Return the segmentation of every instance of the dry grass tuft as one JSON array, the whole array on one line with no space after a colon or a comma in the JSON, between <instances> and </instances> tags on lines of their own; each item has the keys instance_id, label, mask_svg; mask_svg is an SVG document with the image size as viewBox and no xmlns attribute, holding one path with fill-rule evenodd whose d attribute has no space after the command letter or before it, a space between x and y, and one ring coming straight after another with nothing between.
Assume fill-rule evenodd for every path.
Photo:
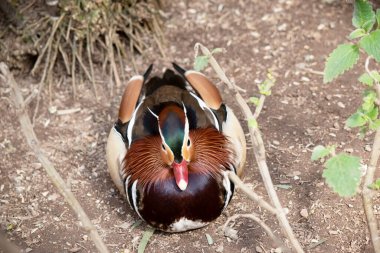
<instances>
[{"instance_id":1,"label":"dry grass tuft","mask_svg":"<svg viewBox=\"0 0 380 253\"><path fill-rule=\"evenodd\" d=\"M160 26L159 0L74 0L60 0L57 6L47 6L44 1L39 0L29 1L20 1L19 5L15 4L17 11L22 17L22 24L10 29L21 39L23 46L26 50L19 50L17 54L28 54L33 56L33 61L31 67L31 74L40 78L39 95L44 85L48 84L50 93L55 70L59 66L67 75L71 76L73 95L76 96L76 75L81 78L82 76L91 81L96 98L98 96L94 76L94 64L101 64L104 73L110 77L111 95L113 90L112 83L121 86L121 79L124 75L121 61L128 60L134 65L133 53L137 52L141 54L148 48L147 37L152 38L161 50L163 38ZM10 58L15 55L14 50L2 51L2 58Z\"/></svg>"}]
</instances>

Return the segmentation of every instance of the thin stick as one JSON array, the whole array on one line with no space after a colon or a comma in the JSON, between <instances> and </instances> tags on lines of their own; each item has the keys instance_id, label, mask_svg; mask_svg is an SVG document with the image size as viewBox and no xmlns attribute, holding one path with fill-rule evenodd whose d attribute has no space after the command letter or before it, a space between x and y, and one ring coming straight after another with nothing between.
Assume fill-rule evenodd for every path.
<instances>
[{"instance_id":1,"label":"thin stick","mask_svg":"<svg viewBox=\"0 0 380 253\"><path fill-rule=\"evenodd\" d=\"M256 214L252 213L253 214L236 214L227 219L223 227L223 231L225 230L228 224L232 221L234 221L239 218L247 218L252 220L259 224L266 232L275 244L277 246L282 248L283 252L290 252L290 251L282 242L279 238L275 236L275 235L269 226L266 225L265 222L260 219Z\"/></svg>"},{"instance_id":2,"label":"thin stick","mask_svg":"<svg viewBox=\"0 0 380 253\"><path fill-rule=\"evenodd\" d=\"M243 192L247 194L249 198L259 204L259 206L260 206L271 213L275 215L277 214L277 210L271 205L254 192L246 185L245 185L235 173L229 172L228 174L229 178L234 184L236 186L242 190L243 190Z\"/></svg>"},{"instance_id":3,"label":"thin stick","mask_svg":"<svg viewBox=\"0 0 380 253\"><path fill-rule=\"evenodd\" d=\"M76 97L76 80L75 76L76 72L76 55L75 57L76 51L76 46L75 35L73 39L73 44L70 44L72 49L72 59L71 70L72 82L73 94L74 100Z\"/></svg>"},{"instance_id":4,"label":"thin stick","mask_svg":"<svg viewBox=\"0 0 380 253\"><path fill-rule=\"evenodd\" d=\"M88 231L93 241L99 252L109 253L109 252L102 240L96 229L83 209L80 204L71 191L70 191L65 182L60 175L55 169L53 165L41 149L32 125L27 113L25 110L24 100L17 84L5 63L0 63L0 68L1 76L12 90L11 96L14 103L21 127L23 133L31 150L33 151L36 157L41 163L46 171L50 179L57 189L63 196L77 215L84 229Z\"/></svg>"},{"instance_id":5,"label":"thin stick","mask_svg":"<svg viewBox=\"0 0 380 253\"><path fill-rule=\"evenodd\" d=\"M277 210L277 214L276 215L283 230L283 231L293 246L295 251L299 253L304 252L300 244L295 236L284 211L274 188L273 184L266 161L264 144L259 129L253 127L249 127L250 136L253 147L253 151L266 189L269 197L271 201ZM210 63L213 68L219 77L231 90L235 92L235 97L240 107L245 115L246 120L252 119L253 115L248 105L243 98L239 92L239 88L229 80L220 66L207 48L200 43L196 43L195 47L199 47L204 55L210 55Z\"/></svg>"},{"instance_id":6,"label":"thin stick","mask_svg":"<svg viewBox=\"0 0 380 253\"><path fill-rule=\"evenodd\" d=\"M56 42L53 47L53 53L51 59L48 61L50 61L50 65L47 73L48 77L47 76L49 91L49 100L51 103L52 99L52 92L53 72L53 68L55 65L56 60L58 53L58 45L60 44L61 36L62 38L62 33L58 35L58 38Z\"/></svg>"},{"instance_id":7,"label":"thin stick","mask_svg":"<svg viewBox=\"0 0 380 253\"><path fill-rule=\"evenodd\" d=\"M94 71L92 58L91 49L91 36L88 28L87 33L87 43L86 47L87 49L87 54L90 67L91 76L91 80L94 91L95 96L96 100L98 100L98 96L95 82Z\"/></svg>"},{"instance_id":8,"label":"thin stick","mask_svg":"<svg viewBox=\"0 0 380 253\"><path fill-rule=\"evenodd\" d=\"M111 66L110 66L113 72L113 74L115 81L117 87L120 87L121 85L120 77L119 76L115 61L114 57L113 46L113 39L114 33L113 28L110 28L110 29L106 37L106 45L107 43L109 61Z\"/></svg>"},{"instance_id":9,"label":"thin stick","mask_svg":"<svg viewBox=\"0 0 380 253\"><path fill-rule=\"evenodd\" d=\"M380 239L378 227L378 222L374 214L373 209L373 204L374 190L370 189L369 185L373 183L378 161L380 154L380 127L376 131L369 164L364 180L362 195L363 204L365 212L369 230L375 253L380 253ZM369 62L372 56L368 56L365 63L365 68L367 72L372 78L375 82L374 86L377 93L377 98L380 99L380 85L372 75L372 73L369 68Z\"/></svg>"},{"instance_id":10,"label":"thin stick","mask_svg":"<svg viewBox=\"0 0 380 253\"><path fill-rule=\"evenodd\" d=\"M57 21L55 21L50 35L48 40L45 45L36 61L31 71L31 74L34 75L39 65L40 64L47 49L50 48L55 34L59 26L65 15L63 13Z\"/></svg>"}]
</instances>

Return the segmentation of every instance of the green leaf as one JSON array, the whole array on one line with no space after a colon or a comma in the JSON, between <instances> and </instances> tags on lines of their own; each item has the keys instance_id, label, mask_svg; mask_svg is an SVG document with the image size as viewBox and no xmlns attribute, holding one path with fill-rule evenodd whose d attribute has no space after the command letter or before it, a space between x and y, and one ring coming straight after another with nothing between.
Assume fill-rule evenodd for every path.
<instances>
[{"instance_id":1,"label":"green leaf","mask_svg":"<svg viewBox=\"0 0 380 253\"><path fill-rule=\"evenodd\" d=\"M259 102L259 98L255 97L250 97L249 100L249 102L255 105L256 106L257 106Z\"/></svg>"},{"instance_id":2,"label":"green leaf","mask_svg":"<svg viewBox=\"0 0 380 253\"><path fill-rule=\"evenodd\" d=\"M377 130L380 126L380 119L375 119L374 121L370 121L369 126L370 129L373 130Z\"/></svg>"},{"instance_id":3,"label":"green leaf","mask_svg":"<svg viewBox=\"0 0 380 253\"><path fill-rule=\"evenodd\" d=\"M353 114L346 120L346 126L351 128L358 127L365 125L367 121L361 112L357 112Z\"/></svg>"},{"instance_id":4,"label":"green leaf","mask_svg":"<svg viewBox=\"0 0 380 253\"><path fill-rule=\"evenodd\" d=\"M6 228L7 231L10 231L14 229L14 225L11 223L9 223Z\"/></svg>"},{"instance_id":5,"label":"green leaf","mask_svg":"<svg viewBox=\"0 0 380 253\"><path fill-rule=\"evenodd\" d=\"M375 182L370 185L369 184L369 188L373 189L374 190L380 190L380 178L378 178Z\"/></svg>"},{"instance_id":6,"label":"green leaf","mask_svg":"<svg viewBox=\"0 0 380 253\"><path fill-rule=\"evenodd\" d=\"M145 231L141 240L138 247L138 253L144 253L146 247L148 243L150 238L153 234L155 230L154 228L150 227L148 227L146 231Z\"/></svg>"},{"instance_id":7,"label":"green leaf","mask_svg":"<svg viewBox=\"0 0 380 253\"><path fill-rule=\"evenodd\" d=\"M376 99L377 95L376 94L373 90L366 90L363 97L363 103L361 107L363 113L368 114L374 107L374 103Z\"/></svg>"},{"instance_id":8,"label":"green leaf","mask_svg":"<svg viewBox=\"0 0 380 253\"><path fill-rule=\"evenodd\" d=\"M366 30L367 32L371 30L375 22L375 14L369 1L361 0L356 0L354 4L354 11L352 21L353 26L357 28L362 28Z\"/></svg>"},{"instance_id":9,"label":"green leaf","mask_svg":"<svg viewBox=\"0 0 380 253\"><path fill-rule=\"evenodd\" d=\"M349 44L341 44L330 54L327 60L325 65L323 83L331 82L335 78L343 73L347 70L353 67L354 64L356 64L359 58L359 49L357 45Z\"/></svg>"},{"instance_id":10,"label":"green leaf","mask_svg":"<svg viewBox=\"0 0 380 253\"><path fill-rule=\"evenodd\" d=\"M379 29L380 27L380 8L376 10L376 15L377 25L377 29Z\"/></svg>"},{"instance_id":11,"label":"green leaf","mask_svg":"<svg viewBox=\"0 0 380 253\"><path fill-rule=\"evenodd\" d=\"M318 145L313 149L311 159L313 161L315 161L324 157L330 154L332 150L332 148L335 149L335 147L327 147L327 148L321 145Z\"/></svg>"},{"instance_id":12,"label":"green leaf","mask_svg":"<svg viewBox=\"0 0 380 253\"><path fill-rule=\"evenodd\" d=\"M258 124L256 120L252 118L248 120L248 126L251 128L257 128L258 126Z\"/></svg>"},{"instance_id":13,"label":"green leaf","mask_svg":"<svg viewBox=\"0 0 380 253\"><path fill-rule=\"evenodd\" d=\"M325 164L326 168L323 172L322 176L326 179L327 184L336 192L341 196L351 196L355 195L358 185L359 187L361 173L360 168L360 158L355 156L351 156L343 153L335 156L329 159Z\"/></svg>"},{"instance_id":14,"label":"green leaf","mask_svg":"<svg viewBox=\"0 0 380 253\"><path fill-rule=\"evenodd\" d=\"M372 111L369 111L365 114L372 120L376 120L378 115L378 107L376 106L375 108L375 106L370 110Z\"/></svg>"},{"instance_id":15,"label":"green leaf","mask_svg":"<svg viewBox=\"0 0 380 253\"><path fill-rule=\"evenodd\" d=\"M378 72L374 70L375 71L371 71L371 74L374 79L378 82L380 82L380 76L379 72Z\"/></svg>"},{"instance_id":16,"label":"green leaf","mask_svg":"<svg viewBox=\"0 0 380 253\"><path fill-rule=\"evenodd\" d=\"M380 62L380 30L377 30L370 33L370 34L363 37L362 38L359 42L360 47L364 49L367 53L369 55L374 57L377 62Z\"/></svg>"},{"instance_id":17,"label":"green leaf","mask_svg":"<svg viewBox=\"0 0 380 253\"><path fill-rule=\"evenodd\" d=\"M131 228L133 229L139 226L142 222L142 221L143 220L139 219L137 220L132 224Z\"/></svg>"},{"instance_id":18,"label":"green leaf","mask_svg":"<svg viewBox=\"0 0 380 253\"><path fill-rule=\"evenodd\" d=\"M369 74L367 73L365 73L361 75L358 79L358 81L371 87L372 85L373 87L373 80Z\"/></svg>"},{"instance_id":19,"label":"green leaf","mask_svg":"<svg viewBox=\"0 0 380 253\"><path fill-rule=\"evenodd\" d=\"M366 35L366 31L363 29L361 28L359 28L350 33L349 38L350 39L354 39L362 37L365 35Z\"/></svg>"},{"instance_id":20,"label":"green leaf","mask_svg":"<svg viewBox=\"0 0 380 253\"><path fill-rule=\"evenodd\" d=\"M203 56L197 56L195 59L194 66L194 70L198 71L202 71L208 64L210 57L206 55L201 55Z\"/></svg>"}]
</instances>

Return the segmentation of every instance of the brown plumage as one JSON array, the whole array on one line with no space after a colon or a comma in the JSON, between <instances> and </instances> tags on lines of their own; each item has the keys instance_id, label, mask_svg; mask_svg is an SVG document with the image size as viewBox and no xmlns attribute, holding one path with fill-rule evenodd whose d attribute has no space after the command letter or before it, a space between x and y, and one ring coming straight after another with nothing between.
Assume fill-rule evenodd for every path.
<instances>
[{"instance_id":1,"label":"brown plumage","mask_svg":"<svg viewBox=\"0 0 380 253\"><path fill-rule=\"evenodd\" d=\"M119 111L119 118L110 133L107 145L107 162L111 176L117 187L126 197L131 207L137 215L156 228L170 232L181 232L202 227L218 217L228 205L234 193L234 185L229 179L227 172L241 174L245 161L245 137L239 122L230 108L224 104L217 88L209 79L199 72L185 70L174 63L174 67L180 75L175 74L172 70L166 70L163 77L154 77L147 79L152 67L151 65L144 75L134 77L129 81L123 96Z\"/></svg>"},{"instance_id":2,"label":"brown plumage","mask_svg":"<svg viewBox=\"0 0 380 253\"><path fill-rule=\"evenodd\" d=\"M165 180L173 177L173 173L169 166L164 163L161 158L160 153L162 143L160 136L147 136L142 139L134 141L125 157L124 162L123 173L131 176L131 182L132 182L138 179L141 186L146 186L147 184ZM230 162L231 164L232 152L228 147L228 141L226 137L214 128L203 128L199 129L191 130L189 134L193 144L194 148L193 160L189 164L189 173L197 173L208 174L213 177L217 174L220 174L225 168L229 168Z\"/></svg>"}]
</instances>

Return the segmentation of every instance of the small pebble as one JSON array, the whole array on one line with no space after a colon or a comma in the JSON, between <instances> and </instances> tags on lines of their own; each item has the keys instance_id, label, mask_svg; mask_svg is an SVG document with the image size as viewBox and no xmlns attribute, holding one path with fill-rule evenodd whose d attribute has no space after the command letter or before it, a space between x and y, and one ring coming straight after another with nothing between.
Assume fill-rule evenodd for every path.
<instances>
[{"instance_id":1,"label":"small pebble","mask_svg":"<svg viewBox=\"0 0 380 253\"><path fill-rule=\"evenodd\" d=\"M279 26L277 28L278 31L286 31L287 27L287 25L288 24L284 23Z\"/></svg>"},{"instance_id":2,"label":"small pebble","mask_svg":"<svg viewBox=\"0 0 380 253\"><path fill-rule=\"evenodd\" d=\"M280 142L276 140L274 140L273 143L273 145L277 145L276 146L280 145Z\"/></svg>"},{"instance_id":3,"label":"small pebble","mask_svg":"<svg viewBox=\"0 0 380 253\"><path fill-rule=\"evenodd\" d=\"M305 218L308 218L308 212L306 208L305 208L300 211L300 215Z\"/></svg>"},{"instance_id":4,"label":"small pebble","mask_svg":"<svg viewBox=\"0 0 380 253\"><path fill-rule=\"evenodd\" d=\"M262 253L263 251L261 247L260 246L256 246L255 249L257 253Z\"/></svg>"},{"instance_id":5,"label":"small pebble","mask_svg":"<svg viewBox=\"0 0 380 253\"><path fill-rule=\"evenodd\" d=\"M364 151L371 152L372 150L371 145L366 145L364 149L366 150Z\"/></svg>"},{"instance_id":6,"label":"small pebble","mask_svg":"<svg viewBox=\"0 0 380 253\"><path fill-rule=\"evenodd\" d=\"M337 105L341 108L345 108L345 106L342 102L338 102Z\"/></svg>"}]
</instances>

